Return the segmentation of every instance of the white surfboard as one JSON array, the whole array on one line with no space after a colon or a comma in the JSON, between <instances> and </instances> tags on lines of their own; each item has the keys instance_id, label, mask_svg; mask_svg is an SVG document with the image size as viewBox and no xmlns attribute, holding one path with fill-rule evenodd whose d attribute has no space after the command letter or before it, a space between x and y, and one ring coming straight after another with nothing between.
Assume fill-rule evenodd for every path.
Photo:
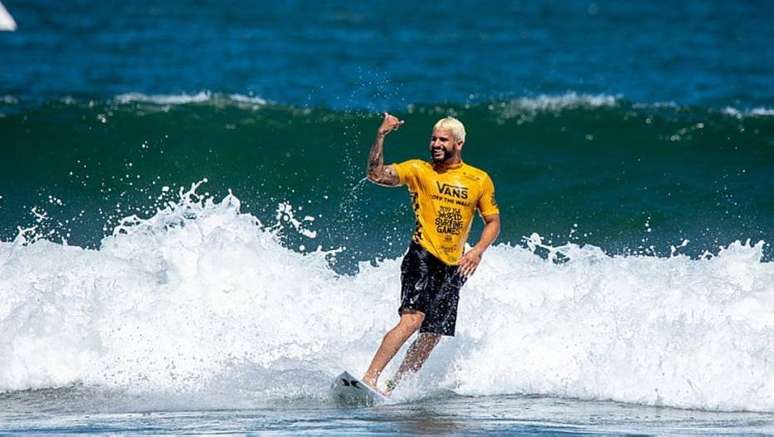
<instances>
[{"instance_id":1,"label":"white surfboard","mask_svg":"<svg viewBox=\"0 0 774 437\"><path fill-rule=\"evenodd\" d=\"M381 404L387 401L388 398L345 371L334 379L331 388L331 392L333 397L336 402L342 405L363 406L371 406Z\"/></svg>"},{"instance_id":2,"label":"white surfboard","mask_svg":"<svg viewBox=\"0 0 774 437\"><path fill-rule=\"evenodd\" d=\"M17 27L16 23L10 14L0 2L0 31L16 31Z\"/></svg>"}]
</instances>

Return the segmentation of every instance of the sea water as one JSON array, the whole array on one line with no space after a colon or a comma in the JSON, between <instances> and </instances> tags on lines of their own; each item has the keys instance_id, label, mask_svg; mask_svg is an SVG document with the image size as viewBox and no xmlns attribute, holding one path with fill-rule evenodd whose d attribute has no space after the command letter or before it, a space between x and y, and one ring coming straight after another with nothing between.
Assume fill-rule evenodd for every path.
<instances>
[{"instance_id":1,"label":"sea water","mask_svg":"<svg viewBox=\"0 0 774 437\"><path fill-rule=\"evenodd\" d=\"M698 259L678 254L668 257L643 255L611 256L592 246L546 246L533 234L525 247L502 244L492 248L462 294L457 337L442 342L422 372L395 392L389 405L369 410L337 410L328 393L331 378L342 368L362 374L383 333L394 323L400 259L361 264L358 274L340 275L330 268L326 259L336 254L320 250L303 254L281 245L277 228L240 211L240 200L231 194L220 201L196 195L197 184L150 218L125 220L96 250L24 238L0 244L3 336L0 384L6 392L1 398L8 432L27 427L40 431L213 431L225 427L233 431L282 429L290 431L350 431L350 425L371 431L450 426L449 432L538 429L643 430L670 431L671 427L724 427L713 421L729 421L734 426L768 425L773 407L771 332L774 266L762 262L762 244L735 243ZM387 414L391 423L369 428L368 421ZM722 411L757 411L761 414L727 414ZM536 254L541 248L550 252L545 258Z\"/></svg>"},{"instance_id":2,"label":"sea water","mask_svg":"<svg viewBox=\"0 0 774 437\"><path fill-rule=\"evenodd\" d=\"M304 2L260 5L132 2L124 4L2 1L19 24L17 32L0 34L0 433L364 433L466 434L487 432L640 434L771 433L773 416L774 254L774 109L772 47L772 10L763 3L700 2L629 4L593 1L429 4L332 2L322 9ZM431 125L446 114L461 118L469 132L462 157L493 176L503 232L462 291L456 337L442 340L421 372L401 385L387 404L372 408L339 408L329 397L330 380L343 370L362 375L385 332L396 323L401 260L414 225L406 189L385 189L363 180L367 156L382 111L393 112L407 123L386 140L387 162L426 157ZM477 222L470 237L475 243L482 225ZM392 375L402 354L385 371Z\"/></svg>"}]
</instances>

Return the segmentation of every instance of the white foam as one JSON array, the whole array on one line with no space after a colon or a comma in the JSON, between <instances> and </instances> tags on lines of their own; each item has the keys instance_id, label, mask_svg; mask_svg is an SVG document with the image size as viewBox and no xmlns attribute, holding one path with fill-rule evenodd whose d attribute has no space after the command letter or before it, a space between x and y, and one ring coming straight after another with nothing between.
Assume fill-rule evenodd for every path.
<instances>
[{"instance_id":1,"label":"white foam","mask_svg":"<svg viewBox=\"0 0 774 437\"><path fill-rule=\"evenodd\" d=\"M210 102L220 104L228 104L261 106L267 104L266 100L260 97L237 94L222 95L208 91L201 91L194 94L165 94L149 95L141 93L128 93L117 95L114 99L118 104L138 103L149 103L159 105L181 105L195 103L206 103Z\"/></svg>"},{"instance_id":2,"label":"white foam","mask_svg":"<svg viewBox=\"0 0 774 437\"><path fill-rule=\"evenodd\" d=\"M539 95L535 97L524 97L520 98L496 105L494 104L490 105L490 110L497 110L504 119L517 119L519 123L527 122L533 120L537 114L548 112L558 112L566 110L582 108L589 109L604 107L613 107L617 105L619 97L601 94L579 94L575 92L570 92L560 95Z\"/></svg>"},{"instance_id":3,"label":"white foam","mask_svg":"<svg viewBox=\"0 0 774 437\"><path fill-rule=\"evenodd\" d=\"M239 200L231 195L218 202L197 197L194 190L181 193L181 201L148 219L128 218L95 251L30 238L0 244L0 391L63 386L76 383L143 393L187 393L199 400L216 393L232 406L241 399L270 401L283 398L325 398L330 377L343 369L362 374L384 332L397 321L400 260L388 260L376 266L364 262L355 276L339 276L329 268L325 251L301 254L285 248L278 239L278 227L261 224L255 217L240 212ZM399 388L398 399L417 397L428 390L449 389L464 394L532 393L696 408L774 410L774 263L762 263L762 244L732 243L716 256L697 260L679 255L667 258L645 256L611 257L594 247L551 247L554 259L570 257L562 264L538 257L527 248L498 245L488 251L478 272L462 290L457 338L442 342L416 381ZM546 247L535 235L530 240L532 249Z\"/></svg>"},{"instance_id":4,"label":"white foam","mask_svg":"<svg viewBox=\"0 0 774 437\"><path fill-rule=\"evenodd\" d=\"M763 107L754 108L745 110L740 110L733 107L728 106L728 107L723 108L722 112L727 115L738 118L751 117L765 117L774 116L774 109L767 108Z\"/></svg>"},{"instance_id":5,"label":"white foam","mask_svg":"<svg viewBox=\"0 0 774 437\"><path fill-rule=\"evenodd\" d=\"M561 265L537 261L527 253L501 246L492 249L490 269L498 274L473 278L467 292L476 297L463 302L462 315L496 307L497 311L464 331L468 340L458 353L457 370L452 374L462 392L471 394L523 392L707 409L748 409L771 410L774 406L774 381L772 374L774 323L774 264L761 262L763 243L752 245L735 242L711 259L693 260L682 255L669 258L641 257L610 257L595 248L567 247L571 262Z\"/></svg>"},{"instance_id":6,"label":"white foam","mask_svg":"<svg viewBox=\"0 0 774 437\"><path fill-rule=\"evenodd\" d=\"M560 95L541 95L534 97L522 97L511 102L511 106L530 111L553 111L579 107L592 108L610 106L616 106L618 99L614 96L600 94L596 95L588 94L579 94L575 92L570 92Z\"/></svg>"},{"instance_id":7,"label":"white foam","mask_svg":"<svg viewBox=\"0 0 774 437\"><path fill-rule=\"evenodd\" d=\"M148 95L141 93L127 93L116 96L115 100L119 103L123 104L135 102L153 103L163 105L173 105L205 102L211 99L212 94L208 91L202 91L192 95L190 94L163 95Z\"/></svg>"},{"instance_id":8,"label":"white foam","mask_svg":"<svg viewBox=\"0 0 774 437\"><path fill-rule=\"evenodd\" d=\"M238 94L229 94L229 98L235 102L242 103L247 103L251 104L264 105L268 103L265 99L255 96L249 96Z\"/></svg>"},{"instance_id":9,"label":"white foam","mask_svg":"<svg viewBox=\"0 0 774 437\"><path fill-rule=\"evenodd\" d=\"M750 114L756 116L774 116L774 109L768 108L761 107L757 108L754 108L749 111Z\"/></svg>"}]
</instances>

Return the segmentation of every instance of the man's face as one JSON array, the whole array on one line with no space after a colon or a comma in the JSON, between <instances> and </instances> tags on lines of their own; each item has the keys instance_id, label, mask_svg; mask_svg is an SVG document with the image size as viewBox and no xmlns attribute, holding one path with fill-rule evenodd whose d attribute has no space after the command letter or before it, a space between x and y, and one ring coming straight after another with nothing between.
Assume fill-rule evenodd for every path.
<instances>
[{"instance_id":1,"label":"man's face","mask_svg":"<svg viewBox=\"0 0 774 437\"><path fill-rule=\"evenodd\" d=\"M432 134L430 144L430 149L431 157L434 163L442 163L454 157L459 145L457 141L449 130L443 129L435 129Z\"/></svg>"}]
</instances>

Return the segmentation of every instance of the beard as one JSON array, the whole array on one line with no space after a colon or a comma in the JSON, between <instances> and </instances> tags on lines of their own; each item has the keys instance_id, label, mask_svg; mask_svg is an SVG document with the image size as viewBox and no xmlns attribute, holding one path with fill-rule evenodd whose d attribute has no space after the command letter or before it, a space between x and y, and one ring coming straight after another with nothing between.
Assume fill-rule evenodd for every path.
<instances>
[{"instance_id":1,"label":"beard","mask_svg":"<svg viewBox=\"0 0 774 437\"><path fill-rule=\"evenodd\" d=\"M431 158L434 163L442 163L452 158L454 154L452 150L447 149L443 148L443 156L440 158L436 158L434 152L433 154L433 149L431 149Z\"/></svg>"}]
</instances>

